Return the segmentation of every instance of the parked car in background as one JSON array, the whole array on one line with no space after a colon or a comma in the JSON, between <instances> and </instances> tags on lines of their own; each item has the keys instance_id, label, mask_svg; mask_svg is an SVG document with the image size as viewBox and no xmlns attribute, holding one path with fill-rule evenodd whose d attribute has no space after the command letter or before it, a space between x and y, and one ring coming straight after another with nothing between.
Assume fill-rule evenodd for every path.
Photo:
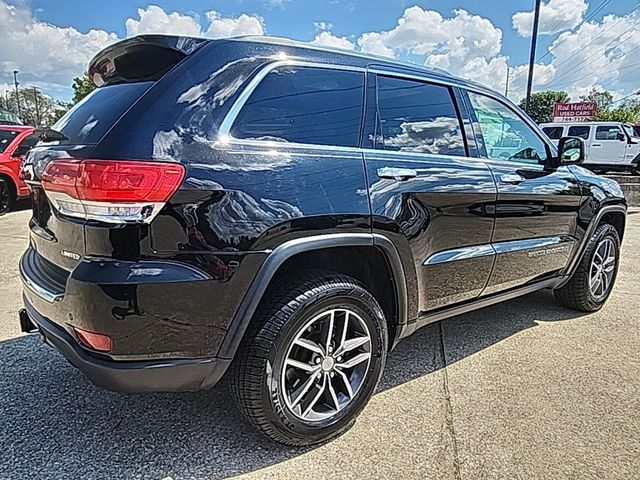
<instances>
[{"instance_id":1,"label":"parked car in background","mask_svg":"<svg viewBox=\"0 0 640 480\"><path fill-rule=\"evenodd\" d=\"M34 127L14 125L0 125L0 215L8 212L13 206L19 197L25 197L29 195L29 191L28 187L19 177L21 161L30 148L34 146L38 141L37 137L34 133Z\"/></svg>"},{"instance_id":2,"label":"parked car in background","mask_svg":"<svg viewBox=\"0 0 640 480\"><path fill-rule=\"evenodd\" d=\"M7 110L0 108L0 125L22 125L22 122L16 114Z\"/></svg>"},{"instance_id":3,"label":"parked car in background","mask_svg":"<svg viewBox=\"0 0 640 480\"><path fill-rule=\"evenodd\" d=\"M561 305L589 313L605 304L615 280L626 219L626 203L619 185L579 166L585 149L581 138L562 138L557 149L530 118L498 92L438 70L268 37L213 40L152 35L127 39L107 47L90 63L89 74L99 87L73 108L27 156L23 170L32 190L33 212L29 245L20 262L25 308L19 315L23 331L36 330L96 384L112 390L132 392L200 390L210 388L225 376L241 412L266 436L289 445L309 445L329 439L348 429L377 388L389 351L419 328L439 320L545 288L553 289Z\"/></svg>"},{"instance_id":4,"label":"parked car in background","mask_svg":"<svg viewBox=\"0 0 640 480\"><path fill-rule=\"evenodd\" d=\"M575 123L544 123L540 125L542 129L553 142L557 144L558 140L565 136L572 136L582 138L585 143L586 152L584 166L598 172L617 171L627 171L640 176L640 139L633 125L617 122L577 122Z\"/></svg>"}]
</instances>

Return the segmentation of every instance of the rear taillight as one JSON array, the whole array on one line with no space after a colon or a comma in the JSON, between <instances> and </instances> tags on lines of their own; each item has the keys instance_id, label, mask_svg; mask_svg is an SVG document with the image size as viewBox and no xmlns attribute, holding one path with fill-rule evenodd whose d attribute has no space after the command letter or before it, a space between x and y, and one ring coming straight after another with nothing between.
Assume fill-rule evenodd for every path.
<instances>
[{"instance_id":1,"label":"rear taillight","mask_svg":"<svg viewBox=\"0 0 640 480\"><path fill-rule=\"evenodd\" d=\"M97 220L111 223L150 222L179 187L184 178L185 170L181 164L122 160L58 160L49 163L42 175L42 186L55 208L62 213L73 217Z\"/></svg>"}]
</instances>

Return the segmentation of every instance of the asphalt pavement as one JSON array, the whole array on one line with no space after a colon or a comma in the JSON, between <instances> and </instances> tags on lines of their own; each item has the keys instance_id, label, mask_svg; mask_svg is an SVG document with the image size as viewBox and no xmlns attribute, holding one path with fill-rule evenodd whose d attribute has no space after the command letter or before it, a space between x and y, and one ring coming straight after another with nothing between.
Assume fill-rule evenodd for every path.
<instances>
[{"instance_id":1,"label":"asphalt pavement","mask_svg":"<svg viewBox=\"0 0 640 480\"><path fill-rule=\"evenodd\" d=\"M630 214L617 285L604 310L587 316L557 306L551 293L541 292L426 327L404 342L391 354L381 386L352 429L337 440L315 448L291 449L267 441L243 421L223 383L207 393L121 395L96 388L37 336L19 333L17 314L22 302L16 262L27 244L27 209L0 218L0 479L208 479L244 475L248 478L316 478L339 479L373 478L494 479L633 479L640 475L640 210Z\"/></svg>"}]
</instances>

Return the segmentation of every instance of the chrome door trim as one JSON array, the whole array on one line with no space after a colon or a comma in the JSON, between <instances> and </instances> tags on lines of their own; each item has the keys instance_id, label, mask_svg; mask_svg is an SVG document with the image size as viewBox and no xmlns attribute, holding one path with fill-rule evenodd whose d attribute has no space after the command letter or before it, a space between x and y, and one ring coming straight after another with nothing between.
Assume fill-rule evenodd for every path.
<instances>
[{"instance_id":1,"label":"chrome door trim","mask_svg":"<svg viewBox=\"0 0 640 480\"><path fill-rule=\"evenodd\" d=\"M531 239L508 241L457 248L434 253L423 262L424 266L433 265L455 261L472 259L487 256L495 256L500 254L531 250L529 253L530 257L541 256L548 254L557 253L556 248L562 248L563 251L571 248L576 242L575 238L568 236L551 236Z\"/></svg>"},{"instance_id":2,"label":"chrome door trim","mask_svg":"<svg viewBox=\"0 0 640 480\"><path fill-rule=\"evenodd\" d=\"M433 254L423 262L423 266L435 265L454 261L465 260L487 256L495 256L496 252L491 244L471 246L442 251Z\"/></svg>"}]
</instances>

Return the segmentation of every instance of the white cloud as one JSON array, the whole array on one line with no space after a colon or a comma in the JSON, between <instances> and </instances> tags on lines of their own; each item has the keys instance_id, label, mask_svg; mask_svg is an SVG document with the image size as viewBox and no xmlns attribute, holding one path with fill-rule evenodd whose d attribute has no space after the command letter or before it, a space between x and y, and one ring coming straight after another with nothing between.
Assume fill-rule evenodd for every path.
<instances>
[{"instance_id":1,"label":"white cloud","mask_svg":"<svg viewBox=\"0 0 640 480\"><path fill-rule=\"evenodd\" d=\"M396 58L408 55L426 65L444 69L453 74L479 82L504 92L508 60L503 51L502 31L488 19L457 9L449 19L434 11L415 6L405 10L392 30L363 33L356 42L362 51ZM636 33L640 28L640 11L623 17L608 15L602 21L582 23L572 32L564 31L550 46L551 51L546 64L537 63L534 70L534 90L551 89L564 89L575 99L599 84L616 94L629 93L637 89L638 68L637 59L640 52L640 38ZM561 15L564 22L563 31L579 24L586 8L583 0L550 0L544 5L541 26L545 32L552 31ZM516 101L524 97L528 72L528 64L510 66L509 97ZM572 5L571 12L565 9L564 4Z\"/></svg>"},{"instance_id":2,"label":"white cloud","mask_svg":"<svg viewBox=\"0 0 640 480\"><path fill-rule=\"evenodd\" d=\"M11 83L10 72L15 69L20 70L19 81L24 85L37 85L50 92L68 91L74 76L82 74L93 55L107 45L117 40L117 35L101 30L93 30L83 33L72 27L62 28L37 20L23 2L16 5L8 5L4 0L0 0L0 25L2 25L2 40L0 44L0 72L5 74L0 77L0 81Z\"/></svg>"},{"instance_id":3,"label":"white cloud","mask_svg":"<svg viewBox=\"0 0 640 480\"><path fill-rule=\"evenodd\" d=\"M209 26L203 32L198 17L182 14L177 12L167 13L160 7L155 5L151 5L144 9L138 9L138 19L128 18L125 23L128 36L149 33L159 33L189 36L205 36L214 38L244 35L264 35L264 26L261 17L242 14L237 17L224 17L218 12L212 10L204 13Z\"/></svg>"},{"instance_id":4,"label":"white cloud","mask_svg":"<svg viewBox=\"0 0 640 480\"><path fill-rule=\"evenodd\" d=\"M637 34L640 29L640 11L621 17L610 15L604 17L601 23L590 22L584 23L573 32L564 32L550 46L552 59L551 64L556 67L556 74L549 83L550 87L567 90L577 96L586 93L594 86L599 85L611 91L630 92L638 89L638 61L640 49L640 38Z\"/></svg>"},{"instance_id":5,"label":"white cloud","mask_svg":"<svg viewBox=\"0 0 640 480\"><path fill-rule=\"evenodd\" d=\"M226 37L244 35L263 35L265 32L262 18L255 16L251 16L243 13L237 17L224 17L219 13L215 11L208 11L205 15L209 22L209 26L205 34L210 37Z\"/></svg>"},{"instance_id":6,"label":"white cloud","mask_svg":"<svg viewBox=\"0 0 640 480\"><path fill-rule=\"evenodd\" d=\"M313 22L314 27L318 30L323 31L328 31L332 29L333 28L333 24L329 22L321 21L316 21L318 22Z\"/></svg>"},{"instance_id":7,"label":"white cloud","mask_svg":"<svg viewBox=\"0 0 640 480\"><path fill-rule=\"evenodd\" d=\"M386 45L382 34L375 32L369 32L363 34L358 40L357 42L361 50L364 52L377 55L394 58L396 56L393 48Z\"/></svg>"},{"instance_id":8,"label":"white cloud","mask_svg":"<svg viewBox=\"0 0 640 480\"><path fill-rule=\"evenodd\" d=\"M316 36L310 43L318 45L322 45L346 50L354 50L356 45L346 37L337 36L328 31L323 31L316 35Z\"/></svg>"},{"instance_id":9,"label":"white cloud","mask_svg":"<svg viewBox=\"0 0 640 480\"><path fill-rule=\"evenodd\" d=\"M397 26L392 30L380 32L372 32L365 34L360 38L359 43L364 51L388 54L391 50L397 53L402 52L418 55L448 53L460 57L466 56L477 57L493 57L500 51L502 42L502 31L494 26L489 20L482 17L470 14L464 10L455 10L453 18L445 19L439 12L432 10L424 10L420 7L415 6L407 9L397 22Z\"/></svg>"},{"instance_id":10,"label":"white cloud","mask_svg":"<svg viewBox=\"0 0 640 480\"><path fill-rule=\"evenodd\" d=\"M119 39L115 33L95 29L84 33L72 27L60 27L43 22L34 17L26 2L10 5L4 0L0 0L0 23L3 37L0 43L0 83L11 84L12 80L11 72L15 69L19 70L19 80L23 86L37 86L57 98L70 98L72 79L85 71L91 58L103 48ZM151 5L138 9L136 18L127 18L124 23L128 36L149 33L169 33L179 35L216 37L242 35L259 35L264 33L264 24L260 17L241 14L236 17L224 17L216 11L205 12L206 26L203 30L199 17L175 12L165 12L160 6Z\"/></svg>"},{"instance_id":11,"label":"white cloud","mask_svg":"<svg viewBox=\"0 0 640 480\"><path fill-rule=\"evenodd\" d=\"M201 34L201 28L198 19L188 15L183 15L177 12L173 12L168 14L160 7L155 5L149 5L146 9L140 8L137 11L139 19L129 18L125 21L127 36L132 36L151 33L164 34L170 33L179 35L192 36Z\"/></svg>"},{"instance_id":12,"label":"white cloud","mask_svg":"<svg viewBox=\"0 0 640 480\"><path fill-rule=\"evenodd\" d=\"M542 3L540 8L539 29L539 34L546 35L553 34L572 29L581 23L584 15L588 8L588 3L584 0L550 0L546 3ZM532 10L524 12L518 12L513 15L512 20L513 26L521 37L526 37L532 36L533 18L534 14Z\"/></svg>"},{"instance_id":13,"label":"white cloud","mask_svg":"<svg viewBox=\"0 0 640 480\"><path fill-rule=\"evenodd\" d=\"M398 20L395 28L387 31L365 33L357 41L362 51L390 57L396 57L406 54L422 57L426 65L445 69L452 73L494 86L500 86L506 77L507 58L500 54L502 47L502 31L485 18L471 14L464 10L455 10L452 18L445 18L438 12L415 6L407 9Z\"/></svg>"}]
</instances>

